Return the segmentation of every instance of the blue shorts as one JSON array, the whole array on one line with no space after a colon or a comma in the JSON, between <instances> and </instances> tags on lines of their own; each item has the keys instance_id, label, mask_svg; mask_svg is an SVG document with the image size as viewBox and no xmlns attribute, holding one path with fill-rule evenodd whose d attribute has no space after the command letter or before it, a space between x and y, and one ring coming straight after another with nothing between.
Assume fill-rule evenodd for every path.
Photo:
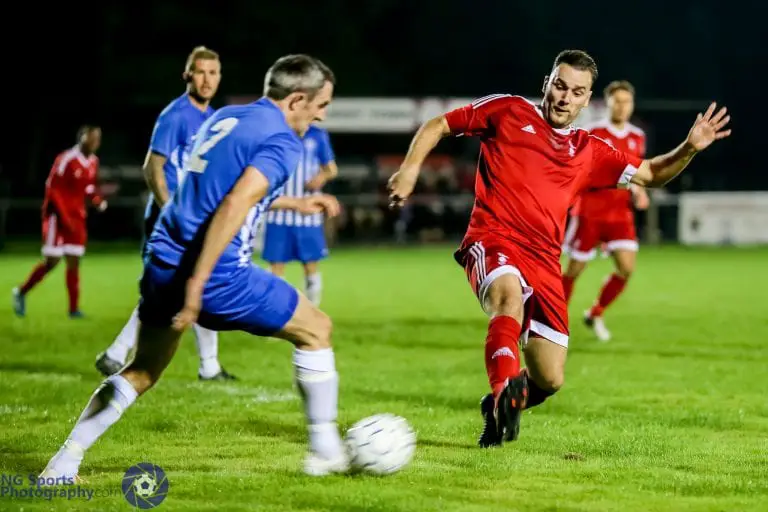
<instances>
[{"instance_id":1,"label":"blue shorts","mask_svg":"<svg viewBox=\"0 0 768 512\"><path fill-rule=\"evenodd\" d=\"M315 262L324 259L328 254L323 226L291 226L266 223L264 245L262 252L262 259L270 263L286 263L294 261L299 261L303 263Z\"/></svg>"},{"instance_id":2,"label":"blue shorts","mask_svg":"<svg viewBox=\"0 0 768 512\"><path fill-rule=\"evenodd\" d=\"M281 330L293 316L298 304L299 297L297 291L286 281L252 264L224 277L213 276L204 288L202 308L197 323L206 328L217 331L243 331L260 336L270 336ZM173 318L183 307L186 283L190 273L150 256L145 259L144 270L140 285L141 297L139 305L139 318L142 323L157 327L170 327Z\"/></svg>"}]
</instances>

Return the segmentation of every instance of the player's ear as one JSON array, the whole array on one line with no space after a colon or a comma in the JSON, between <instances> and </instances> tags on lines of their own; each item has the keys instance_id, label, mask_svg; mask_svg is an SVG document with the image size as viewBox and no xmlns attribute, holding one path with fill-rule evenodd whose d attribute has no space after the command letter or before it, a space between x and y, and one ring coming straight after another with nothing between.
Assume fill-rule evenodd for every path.
<instances>
[{"instance_id":1,"label":"player's ear","mask_svg":"<svg viewBox=\"0 0 768 512\"><path fill-rule=\"evenodd\" d=\"M541 92L544 94L546 94L546 90L549 79L549 75L546 75L544 78L543 85L542 83L542 88Z\"/></svg>"},{"instance_id":2,"label":"player's ear","mask_svg":"<svg viewBox=\"0 0 768 512\"><path fill-rule=\"evenodd\" d=\"M301 92L291 93L288 105L290 110L296 110L300 107L301 103L306 101L307 97L306 93Z\"/></svg>"}]
</instances>

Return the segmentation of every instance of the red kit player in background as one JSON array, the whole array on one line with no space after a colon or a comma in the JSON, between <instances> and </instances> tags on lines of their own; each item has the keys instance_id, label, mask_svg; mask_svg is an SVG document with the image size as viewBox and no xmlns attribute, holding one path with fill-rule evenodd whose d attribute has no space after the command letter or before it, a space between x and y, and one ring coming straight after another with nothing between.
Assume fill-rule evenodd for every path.
<instances>
[{"instance_id":1,"label":"red kit player in background","mask_svg":"<svg viewBox=\"0 0 768 512\"><path fill-rule=\"evenodd\" d=\"M13 290L14 312L22 318L26 312L25 295L46 276L50 271L54 269L63 256L66 260L66 282L69 298L69 316L77 319L83 315L79 309L79 260L84 254L87 237L86 218L86 200L90 201L100 212L107 208L107 202L97 193L97 184L99 161L96 153L101 143L101 128L94 126L86 126L79 129L77 145L60 153L55 160L46 183L45 196L42 209L43 261L37 264L25 282Z\"/></svg>"},{"instance_id":2,"label":"red kit player in background","mask_svg":"<svg viewBox=\"0 0 768 512\"><path fill-rule=\"evenodd\" d=\"M485 346L485 363L491 391L480 403L485 425L478 444L488 448L518 438L521 411L541 403L562 387L569 335L567 307L562 285L560 258L568 209L583 190L631 185L660 187L678 175L700 151L730 134L725 108L717 111L714 103L696 119L683 142L668 153L646 160L617 150L599 138L571 125L588 104L598 72L594 60L583 51L569 50L559 53L543 86L543 101L536 105L519 96L500 94L483 97L464 107L427 121L417 132L399 171L389 181L391 207L400 207L413 191L423 161L443 137L454 135L477 136L482 140L475 184L475 203L465 238L453 257L462 265L483 310L490 316ZM521 370L519 345L522 340L526 368Z\"/></svg>"},{"instance_id":3,"label":"red kit player in background","mask_svg":"<svg viewBox=\"0 0 768 512\"><path fill-rule=\"evenodd\" d=\"M633 206L641 211L648 207L649 199L644 188L634 185L629 190L611 189L588 189L581 195L577 211L568 230L574 235L566 240L566 250L570 257L568 265L563 277L563 284L566 300L570 301L575 281L586 267L587 263L596 256L598 246L603 245L606 251L611 254L615 263L615 272L608 277L591 309L585 312L585 321L594 331L598 339L608 342L610 334L603 320L603 312L623 291L634 269L638 247ZM587 128L590 132L620 151L642 158L645 156L646 140L644 131L628 122L633 114L635 89L628 81L614 81L609 84L603 92L609 111L609 117Z\"/></svg>"}]
</instances>

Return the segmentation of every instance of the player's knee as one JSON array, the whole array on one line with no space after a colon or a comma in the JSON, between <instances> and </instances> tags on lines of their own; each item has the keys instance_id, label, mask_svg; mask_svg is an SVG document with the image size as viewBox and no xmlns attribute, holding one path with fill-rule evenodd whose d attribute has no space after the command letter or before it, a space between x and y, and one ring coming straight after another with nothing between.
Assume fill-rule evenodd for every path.
<instances>
[{"instance_id":1,"label":"player's knee","mask_svg":"<svg viewBox=\"0 0 768 512\"><path fill-rule=\"evenodd\" d=\"M317 350L331 347L331 339L333 327L332 321L328 315L318 309L313 312L313 317L310 322L307 330L301 341L303 346L299 348L307 350Z\"/></svg>"},{"instance_id":2,"label":"player's knee","mask_svg":"<svg viewBox=\"0 0 768 512\"><path fill-rule=\"evenodd\" d=\"M129 382L139 395L143 394L153 387L159 378L159 374L155 375L150 369L137 367L136 365L131 364L121 372L121 376Z\"/></svg>"},{"instance_id":3,"label":"player's knee","mask_svg":"<svg viewBox=\"0 0 768 512\"><path fill-rule=\"evenodd\" d=\"M521 298L514 295L515 294L502 293L492 299L489 305L494 316L500 316L498 315L509 316L515 318L523 318L523 304Z\"/></svg>"},{"instance_id":4,"label":"player's knee","mask_svg":"<svg viewBox=\"0 0 768 512\"><path fill-rule=\"evenodd\" d=\"M47 256L44 263L47 270L51 270L56 267L57 264L59 263L60 259L59 257L55 257Z\"/></svg>"},{"instance_id":5,"label":"player's knee","mask_svg":"<svg viewBox=\"0 0 768 512\"><path fill-rule=\"evenodd\" d=\"M634 270L634 263L625 263L618 266L616 270L616 274L625 280L630 278Z\"/></svg>"}]
</instances>

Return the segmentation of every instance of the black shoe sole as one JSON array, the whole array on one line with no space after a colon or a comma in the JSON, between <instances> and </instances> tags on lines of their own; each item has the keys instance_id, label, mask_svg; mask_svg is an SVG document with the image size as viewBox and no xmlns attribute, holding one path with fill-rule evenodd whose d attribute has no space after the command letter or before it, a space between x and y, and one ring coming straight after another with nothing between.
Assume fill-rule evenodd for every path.
<instances>
[{"instance_id":1,"label":"black shoe sole","mask_svg":"<svg viewBox=\"0 0 768 512\"><path fill-rule=\"evenodd\" d=\"M481 412L484 422L483 430L478 441L478 445L482 448L488 448L501 445L502 443L497 434L496 421L494 415L494 399L492 394L487 394L481 401Z\"/></svg>"},{"instance_id":2,"label":"black shoe sole","mask_svg":"<svg viewBox=\"0 0 768 512\"><path fill-rule=\"evenodd\" d=\"M519 436L521 414L528 395L527 375L524 371L514 379L510 380L502 392L499 399L497 415L496 432L497 437L504 442L516 440Z\"/></svg>"}]
</instances>

